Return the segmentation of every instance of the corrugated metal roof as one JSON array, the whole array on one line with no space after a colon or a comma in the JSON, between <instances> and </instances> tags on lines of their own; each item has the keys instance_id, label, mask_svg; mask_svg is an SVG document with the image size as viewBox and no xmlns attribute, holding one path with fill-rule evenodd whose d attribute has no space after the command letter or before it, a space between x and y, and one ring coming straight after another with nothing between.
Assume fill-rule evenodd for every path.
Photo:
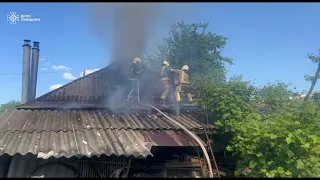
<instances>
[{"instance_id":1,"label":"corrugated metal roof","mask_svg":"<svg viewBox=\"0 0 320 180\"><path fill-rule=\"evenodd\" d=\"M14 131L29 132L56 131L54 132L63 131L70 131L74 130L77 131L95 129L104 129L102 130L115 129L119 130L122 129L145 130L179 130L180 128L168 120L163 116L150 115L145 113L135 114L113 115L109 114L105 111L59 111L15 110L11 110L5 112L0 118L0 132ZM185 127L191 130L203 129L203 127L210 129L215 128L211 125L206 125L198 121L199 117L194 113L185 113L178 117L171 114L167 114L180 123L185 125Z\"/></svg>"}]
</instances>

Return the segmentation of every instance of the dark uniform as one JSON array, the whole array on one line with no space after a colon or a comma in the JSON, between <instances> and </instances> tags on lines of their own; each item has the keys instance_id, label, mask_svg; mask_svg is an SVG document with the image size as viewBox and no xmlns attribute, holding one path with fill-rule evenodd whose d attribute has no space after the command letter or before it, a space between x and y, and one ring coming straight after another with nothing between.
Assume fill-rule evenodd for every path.
<instances>
[{"instance_id":1,"label":"dark uniform","mask_svg":"<svg viewBox=\"0 0 320 180\"><path fill-rule=\"evenodd\" d=\"M128 95L127 100L128 102L132 97L132 93L136 91L138 97L139 95L139 88L138 90L139 79L141 78L143 70L144 70L143 65L142 66L140 58L135 58L131 66L130 71L129 78L128 78L131 82L132 88Z\"/></svg>"}]
</instances>

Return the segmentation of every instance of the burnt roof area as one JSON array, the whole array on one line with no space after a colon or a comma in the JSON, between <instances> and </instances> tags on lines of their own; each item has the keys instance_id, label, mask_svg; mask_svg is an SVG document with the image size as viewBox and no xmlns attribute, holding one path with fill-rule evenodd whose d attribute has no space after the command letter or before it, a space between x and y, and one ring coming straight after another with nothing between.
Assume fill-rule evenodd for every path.
<instances>
[{"instance_id":1,"label":"burnt roof area","mask_svg":"<svg viewBox=\"0 0 320 180\"><path fill-rule=\"evenodd\" d=\"M18 154L24 155L28 153L37 155L45 159L51 157L70 157L75 156L80 157L84 156L88 157L106 155L143 157L152 156L151 148L155 146L198 146L195 142L189 138L185 132L164 117L157 114L153 109L137 104L126 104L125 101L127 95L131 88L127 76L119 75L117 65L112 64L107 67L75 80L63 86L37 98L36 100L17 106L15 110L6 111L0 118L0 155L7 154L11 155ZM211 125L206 125L200 121L205 118L194 110L198 109L194 105L182 106L180 116L175 115L175 107L161 106L156 103L163 89L157 73L147 70L141 82L141 101L152 104L180 123L185 125L190 130L197 132L201 132L205 129L212 133L215 128Z\"/></svg>"}]
</instances>

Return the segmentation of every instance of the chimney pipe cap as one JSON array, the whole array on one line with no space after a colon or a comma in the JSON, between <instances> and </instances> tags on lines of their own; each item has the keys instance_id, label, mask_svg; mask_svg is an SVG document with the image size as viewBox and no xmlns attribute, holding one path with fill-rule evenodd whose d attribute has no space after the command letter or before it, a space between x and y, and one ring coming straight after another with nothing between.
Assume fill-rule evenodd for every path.
<instances>
[{"instance_id":1,"label":"chimney pipe cap","mask_svg":"<svg viewBox=\"0 0 320 180\"><path fill-rule=\"evenodd\" d=\"M24 45L22 46L30 46L30 42L32 41L29 40L24 40Z\"/></svg>"},{"instance_id":2,"label":"chimney pipe cap","mask_svg":"<svg viewBox=\"0 0 320 180\"><path fill-rule=\"evenodd\" d=\"M33 45L33 49L39 49L39 45L40 43L36 41L32 42L35 43Z\"/></svg>"}]
</instances>

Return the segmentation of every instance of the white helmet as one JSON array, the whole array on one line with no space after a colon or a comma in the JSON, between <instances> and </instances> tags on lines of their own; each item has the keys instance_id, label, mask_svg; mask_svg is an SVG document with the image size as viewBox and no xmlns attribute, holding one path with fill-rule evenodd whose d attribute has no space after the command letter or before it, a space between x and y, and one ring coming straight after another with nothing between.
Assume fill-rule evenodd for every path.
<instances>
[{"instance_id":1,"label":"white helmet","mask_svg":"<svg viewBox=\"0 0 320 180\"><path fill-rule=\"evenodd\" d=\"M187 70L188 72L189 68L188 65L184 65L182 68L182 70Z\"/></svg>"},{"instance_id":2,"label":"white helmet","mask_svg":"<svg viewBox=\"0 0 320 180\"><path fill-rule=\"evenodd\" d=\"M133 63L140 63L141 61L141 59L137 57L136 57L133 59Z\"/></svg>"},{"instance_id":3,"label":"white helmet","mask_svg":"<svg viewBox=\"0 0 320 180\"><path fill-rule=\"evenodd\" d=\"M162 64L168 66L169 66L169 62L166 60L164 60Z\"/></svg>"}]
</instances>

